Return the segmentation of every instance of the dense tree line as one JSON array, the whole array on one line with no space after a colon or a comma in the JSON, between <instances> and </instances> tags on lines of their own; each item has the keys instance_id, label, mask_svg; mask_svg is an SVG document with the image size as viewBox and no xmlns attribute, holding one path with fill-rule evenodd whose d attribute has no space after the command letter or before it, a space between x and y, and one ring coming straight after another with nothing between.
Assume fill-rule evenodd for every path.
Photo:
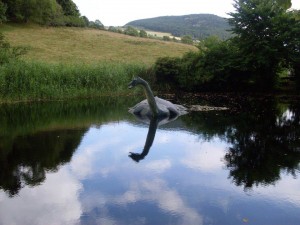
<instances>
[{"instance_id":1,"label":"dense tree line","mask_svg":"<svg viewBox=\"0 0 300 225\"><path fill-rule=\"evenodd\" d=\"M56 26L77 26L82 27L89 26L99 28L103 28L103 24L99 21L92 22L88 20L85 16L81 16L81 15L75 3L71 0L11 0L0 0L0 23L5 21L20 22L26 23L29 22L33 22L45 25Z\"/></svg>"},{"instance_id":2,"label":"dense tree line","mask_svg":"<svg viewBox=\"0 0 300 225\"><path fill-rule=\"evenodd\" d=\"M236 12L230 14L232 18L228 20L232 27L233 37L225 41L212 37L207 38L198 45L199 51L189 53L180 58L165 58L159 59L156 63L156 72L157 80L161 83L171 83L184 89L193 90L213 89L224 90L228 89L235 90L239 89L244 90L249 87L263 90L275 88L280 74L284 69L294 76L298 82L298 88L300 85L300 28L299 11L287 10L291 5L289 0L235 0L235 6Z\"/></svg>"}]
</instances>

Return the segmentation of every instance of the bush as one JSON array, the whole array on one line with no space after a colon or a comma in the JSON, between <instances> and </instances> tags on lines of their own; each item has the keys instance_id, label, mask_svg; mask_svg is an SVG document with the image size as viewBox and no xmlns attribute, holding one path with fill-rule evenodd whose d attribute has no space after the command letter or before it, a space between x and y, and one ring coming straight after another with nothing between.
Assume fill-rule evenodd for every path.
<instances>
[{"instance_id":1,"label":"bush","mask_svg":"<svg viewBox=\"0 0 300 225\"><path fill-rule=\"evenodd\" d=\"M138 37L139 35L139 31L136 29L130 26L128 26L124 32L124 34L132 36L134 36Z\"/></svg>"},{"instance_id":2,"label":"bush","mask_svg":"<svg viewBox=\"0 0 300 225\"><path fill-rule=\"evenodd\" d=\"M177 80L181 70L181 59L176 57L160 57L156 62L154 68L155 72L156 80L159 85L166 85L164 84L172 85L177 84Z\"/></svg>"},{"instance_id":3,"label":"bush","mask_svg":"<svg viewBox=\"0 0 300 225\"><path fill-rule=\"evenodd\" d=\"M186 35L182 37L181 38L181 42L187 44L193 44L193 40L191 36L187 35Z\"/></svg>"},{"instance_id":4,"label":"bush","mask_svg":"<svg viewBox=\"0 0 300 225\"><path fill-rule=\"evenodd\" d=\"M149 37L148 36L147 32L144 30L140 30L139 32L139 36L145 38Z\"/></svg>"},{"instance_id":5,"label":"bush","mask_svg":"<svg viewBox=\"0 0 300 225\"><path fill-rule=\"evenodd\" d=\"M1 1L0 2L0 24L6 21L7 19L6 17L7 5L5 4Z\"/></svg>"},{"instance_id":6,"label":"bush","mask_svg":"<svg viewBox=\"0 0 300 225\"><path fill-rule=\"evenodd\" d=\"M250 74L244 68L243 60L234 42L228 41L220 41L210 37L209 39L202 41L199 46L200 51L196 52L190 52L186 54L181 58L176 58L166 57L158 59L155 64L155 73L157 81L160 84L179 87L182 89L190 91L205 90L235 90L243 88L249 84L250 80Z\"/></svg>"}]
</instances>

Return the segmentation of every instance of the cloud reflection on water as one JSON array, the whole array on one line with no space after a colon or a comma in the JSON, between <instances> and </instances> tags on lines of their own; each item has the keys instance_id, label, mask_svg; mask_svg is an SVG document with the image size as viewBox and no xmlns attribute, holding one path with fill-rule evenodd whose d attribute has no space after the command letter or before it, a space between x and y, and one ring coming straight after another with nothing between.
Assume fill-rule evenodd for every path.
<instances>
[{"instance_id":1,"label":"cloud reflection on water","mask_svg":"<svg viewBox=\"0 0 300 225\"><path fill-rule=\"evenodd\" d=\"M178 224L200 224L206 221L214 221L213 217L208 215L204 216L200 214L201 208L209 207L222 210L224 214L229 214L238 209L235 205L242 200L250 204L274 204L274 211L282 209L276 202L283 201L283 205L288 204L286 199L290 199L294 195L296 204L300 203L300 192L295 187L300 185L299 180L294 180L294 185L287 187L294 191L290 194L286 193L287 184L291 184L288 177L279 181L280 185L253 188L252 192L245 193L242 187L234 186L227 177L223 159L229 145L218 138L214 138L209 141L200 140L186 132L158 130L156 139L148 156L143 162L138 164L124 158L129 151L138 148L142 149L147 128L133 127L125 123L119 123L119 130L130 130L130 134L121 132L117 134L121 148L116 152L111 152L111 146L107 145L91 157L94 174L90 175L96 177L99 171L105 171L105 176L97 177L104 183L109 179L113 179L116 185L120 186L117 191L113 193L103 192L100 184L99 189L84 195L82 201L85 215L96 209L107 212L106 216L101 214L101 218L107 221L113 221L117 224L123 224L109 209L117 207L128 212L132 212L133 206L141 204L147 209L154 203L160 210L157 216L163 215L172 218L178 218ZM182 183L177 186L169 179L171 175L180 176L176 171L186 170L185 177L180 178ZM102 139L102 132L107 133L107 130L102 129L98 134L94 142L105 143L105 137ZM190 195L188 189L182 192L183 187L187 188L196 186L200 189ZM245 215L238 218L232 219L242 221ZM136 215L129 215L133 218L141 218ZM147 223L147 218L144 218L143 223ZM110 157L110 163L105 162ZM81 157L79 153L77 157Z\"/></svg>"},{"instance_id":2,"label":"cloud reflection on water","mask_svg":"<svg viewBox=\"0 0 300 225\"><path fill-rule=\"evenodd\" d=\"M0 224L6 225L11 224L33 225L48 224L62 225L75 224L79 221L82 211L81 204L79 198L79 194L82 189L80 181L75 178L66 167L62 167L57 173L48 173L45 181L42 185L32 188L27 186L22 189L17 196L12 199L10 198L2 192L0 192Z\"/></svg>"},{"instance_id":3,"label":"cloud reflection on water","mask_svg":"<svg viewBox=\"0 0 300 225\"><path fill-rule=\"evenodd\" d=\"M105 125L100 128L90 128L83 138L69 165L63 166L55 173L47 173L45 182L39 186L32 188L24 187L17 196L12 199L8 198L4 193L0 191L0 224L43 224L44 220L51 224L71 224L92 222L98 224L151 224L153 213L164 222L172 221L172 224L199 224L218 223L216 215L222 214L221 218L227 218L224 224L243 222L244 217L252 221L261 219L259 212L263 212L267 206L274 211L274 218L270 218L270 223L276 221L276 212L282 212L289 216L290 204L300 209L300 180L285 175L275 186L255 187L250 191L245 193L242 187L238 187L232 184L228 178L228 172L224 167L223 157L229 145L218 138L214 138L209 141L200 139L186 132L178 131L158 130L151 151L145 160L137 164L128 158L128 151L143 149L147 131L147 127L138 127L121 121L119 124Z\"/></svg>"}]
</instances>

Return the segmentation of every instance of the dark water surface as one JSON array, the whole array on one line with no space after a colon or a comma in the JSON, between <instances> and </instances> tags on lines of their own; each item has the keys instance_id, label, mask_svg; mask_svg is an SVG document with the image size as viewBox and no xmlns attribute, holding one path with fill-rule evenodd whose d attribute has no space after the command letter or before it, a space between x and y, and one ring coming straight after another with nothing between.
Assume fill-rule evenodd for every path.
<instances>
[{"instance_id":1,"label":"dark water surface","mask_svg":"<svg viewBox=\"0 0 300 225\"><path fill-rule=\"evenodd\" d=\"M149 125L141 123L126 110L142 99L120 98L105 98L99 100L7 105L1 105L0 110L0 225L20 224L24 225L47 224L59 225L72 224L86 224L121 225L136 224L163 225L167 224L194 225L208 224L225 225L240 224L273 225L300 225L300 104L296 101L279 102L272 99L245 103L240 112L224 111L194 112L183 116L174 121L156 128L155 122Z\"/></svg>"}]
</instances>

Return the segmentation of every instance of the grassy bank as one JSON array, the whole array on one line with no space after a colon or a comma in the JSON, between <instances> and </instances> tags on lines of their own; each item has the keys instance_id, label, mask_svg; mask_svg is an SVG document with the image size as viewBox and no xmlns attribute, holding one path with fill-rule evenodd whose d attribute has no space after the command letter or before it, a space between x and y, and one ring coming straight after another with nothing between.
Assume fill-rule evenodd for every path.
<instances>
[{"instance_id":1,"label":"grassy bank","mask_svg":"<svg viewBox=\"0 0 300 225\"><path fill-rule=\"evenodd\" d=\"M112 95L129 93L127 86L132 77L146 72L146 66L142 64L109 63L89 64L68 65L58 64L50 64L38 62L26 62L17 60L0 66L0 102L30 101L43 100L56 100L74 98L82 98L95 97L103 95Z\"/></svg>"},{"instance_id":2,"label":"grassy bank","mask_svg":"<svg viewBox=\"0 0 300 225\"><path fill-rule=\"evenodd\" d=\"M115 95L131 93L134 91L128 91L127 85L132 78L134 76L147 74L148 69L151 68L158 57L169 56L180 56L189 51L196 50L196 47L183 44L136 37L100 30L81 28L55 27L43 27L33 24L20 25L18 24L0 24L0 31L5 35L5 41L2 40L0 70L0 103L9 102L47 100L58 100L74 98L84 98L95 97L103 95ZM23 45L28 50L27 54L23 55L17 59L14 55L14 47ZM9 43L13 47L7 48L5 43ZM153 79L149 75L148 80Z\"/></svg>"},{"instance_id":3,"label":"grassy bank","mask_svg":"<svg viewBox=\"0 0 300 225\"><path fill-rule=\"evenodd\" d=\"M133 63L142 63L148 65L152 65L158 57L169 56L180 56L189 51L195 51L196 47L179 43L162 41L145 38L134 37L122 34L114 33L106 31L84 28L52 27L43 27L32 24L23 25L15 24L1 24L0 30L5 36L7 40L14 46L20 45L29 47L30 51L24 56L24 60L49 62L54 63L66 63L70 64L85 63L98 63L104 61L110 62Z\"/></svg>"}]
</instances>

